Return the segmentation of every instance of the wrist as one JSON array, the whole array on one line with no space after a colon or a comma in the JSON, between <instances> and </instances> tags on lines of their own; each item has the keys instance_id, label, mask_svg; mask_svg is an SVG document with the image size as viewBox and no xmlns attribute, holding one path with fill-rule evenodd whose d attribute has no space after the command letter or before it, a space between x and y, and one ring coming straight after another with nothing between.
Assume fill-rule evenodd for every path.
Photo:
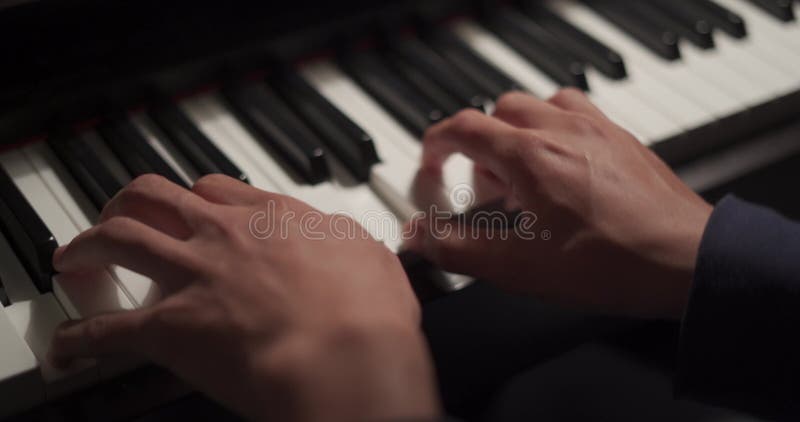
<instances>
[{"instance_id":1,"label":"wrist","mask_svg":"<svg viewBox=\"0 0 800 422\"><path fill-rule=\"evenodd\" d=\"M434 373L424 337L417 327L365 325L340 326L323 333L300 334L283 342L281 349L270 352L262 373L280 389L284 408L288 409L284 419L298 421L378 421L434 419L441 415Z\"/></svg>"}]
</instances>

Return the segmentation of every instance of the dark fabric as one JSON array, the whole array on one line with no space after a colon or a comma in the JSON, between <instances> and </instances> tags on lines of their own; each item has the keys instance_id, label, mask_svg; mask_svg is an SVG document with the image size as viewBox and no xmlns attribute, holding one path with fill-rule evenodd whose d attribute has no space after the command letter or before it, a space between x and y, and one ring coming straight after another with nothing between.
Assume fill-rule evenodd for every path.
<instances>
[{"instance_id":1,"label":"dark fabric","mask_svg":"<svg viewBox=\"0 0 800 422\"><path fill-rule=\"evenodd\" d=\"M741 201L733 197L727 197L720 202L713 213L702 239L689 305L682 323L676 382L677 396L752 412L771 419L794 420L800 418L800 289L800 224L788 220L770 210Z\"/></svg>"}]
</instances>

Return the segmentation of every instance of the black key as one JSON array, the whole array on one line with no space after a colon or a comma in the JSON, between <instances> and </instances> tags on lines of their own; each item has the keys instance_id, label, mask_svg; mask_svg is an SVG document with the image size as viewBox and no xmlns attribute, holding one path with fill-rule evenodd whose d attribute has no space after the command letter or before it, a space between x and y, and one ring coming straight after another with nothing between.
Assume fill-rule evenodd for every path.
<instances>
[{"instance_id":1,"label":"black key","mask_svg":"<svg viewBox=\"0 0 800 422\"><path fill-rule=\"evenodd\" d=\"M354 53L341 56L340 64L360 85L384 107L405 127L417 137L421 137L429 126L441 121L446 116L444 112L416 91L415 88L399 77L379 58L372 53Z\"/></svg>"},{"instance_id":2,"label":"black key","mask_svg":"<svg viewBox=\"0 0 800 422\"><path fill-rule=\"evenodd\" d=\"M497 99L505 93L511 91L522 90L520 86L502 71L486 61L458 38L449 31L444 29L434 29L425 36L431 48L448 61L455 67L459 69L476 84L489 94L493 99Z\"/></svg>"},{"instance_id":3,"label":"black key","mask_svg":"<svg viewBox=\"0 0 800 422\"><path fill-rule=\"evenodd\" d=\"M146 174L158 174L178 185L187 188L187 184L158 154L134 125L125 116L114 116L109 118L98 127L98 132L123 165L134 178Z\"/></svg>"},{"instance_id":4,"label":"black key","mask_svg":"<svg viewBox=\"0 0 800 422\"><path fill-rule=\"evenodd\" d=\"M5 307L12 305L7 294L5 290L5 288L2 282L2 279L0 279L0 306Z\"/></svg>"},{"instance_id":5,"label":"black key","mask_svg":"<svg viewBox=\"0 0 800 422\"><path fill-rule=\"evenodd\" d=\"M330 174L322 141L309 129L303 123L282 99L274 92L263 84L236 83L223 88L223 94L231 106L232 110L245 125L262 144L280 156L283 162L289 166L310 184L317 184L329 179Z\"/></svg>"},{"instance_id":6,"label":"black key","mask_svg":"<svg viewBox=\"0 0 800 422\"><path fill-rule=\"evenodd\" d=\"M781 21L786 22L795 21L795 16L793 6L793 0L748 0L755 5Z\"/></svg>"},{"instance_id":7,"label":"black key","mask_svg":"<svg viewBox=\"0 0 800 422\"><path fill-rule=\"evenodd\" d=\"M444 90L460 102L462 107L474 107L482 110L489 101L487 94L469 80L454 67L429 47L416 38L405 38L403 39L396 39L392 42L390 48L411 65L430 78Z\"/></svg>"},{"instance_id":8,"label":"black key","mask_svg":"<svg viewBox=\"0 0 800 422\"><path fill-rule=\"evenodd\" d=\"M6 238L40 293L52 292L52 277L55 273L52 264L53 253L57 249L58 245L52 233L16 186L4 169L0 169L0 230Z\"/></svg>"},{"instance_id":9,"label":"black key","mask_svg":"<svg viewBox=\"0 0 800 422\"><path fill-rule=\"evenodd\" d=\"M114 178L109 170L105 167L97 156L76 134L72 136L56 136L47 138L47 142L54 154L66 168L79 185L83 191L89 198L98 211L102 210L111 198L122 189L122 185Z\"/></svg>"},{"instance_id":10,"label":"black key","mask_svg":"<svg viewBox=\"0 0 800 422\"><path fill-rule=\"evenodd\" d=\"M371 166L380 161L371 136L358 126L295 72L290 70L283 70L279 76L271 80L271 86L282 95L304 120L320 137L358 180L365 181L369 180Z\"/></svg>"},{"instance_id":11,"label":"black key","mask_svg":"<svg viewBox=\"0 0 800 422\"><path fill-rule=\"evenodd\" d=\"M698 47L702 49L712 49L715 45L712 34L713 28L706 20L701 17L699 19L686 11L681 4L672 0L652 0L650 1L640 1L632 2L631 5L636 11L662 26L668 28Z\"/></svg>"},{"instance_id":12,"label":"black key","mask_svg":"<svg viewBox=\"0 0 800 422\"><path fill-rule=\"evenodd\" d=\"M652 52L665 59L670 61L679 59L681 56L679 48L679 38L677 33L654 22L637 13L633 13L630 7L631 3L626 1L612 0L581 0L587 5L614 24L631 35Z\"/></svg>"},{"instance_id":13,"label":"black key","mask_svg":"<svg viewBox=\"0 0 800 422\"><path fill-rule=\"evenodd\" d=\"M713 25L733 37L740 39L747 36L747 31L745 21L738 14L711 1L707 0L692 0L680 3L685 8L703 16Z\"/></svg>"},{"instance_id":14,"label":"black key","mask_svg":"<svg viewBox=\"0 0 800 422\"><path fill-rule=\"evenodd\" d=\"M537 0L523 2L522 9L530 16L538 23L561 41L562 45L575 55L581 58L611 79L620 80L628 76L623 58L615 51L563 19L552 11L540 6Z\"/></svg>"},{"instance_id":15,"label":"black key","mask_svg":"<svg viewBox=\"0 0 800 422\"><path fill-rule=\"evenodd\" d=\"M524 16L514 11L508 10L489 12L485 17L485 26L524 57L562 86L570 86L588 90L589 86L585 74L584 64L559 47L560 43L549 33L540 26Z\"/></svg>"},{"instance_id":16,"label":"black key","mask_svg":"<svg viewBox=\"0 0 800 422\"><path fill-rule=\"evenodd\" d=\"M178 106L165 99L147 111L151 118L167 136L172 143L189 161L198 173L202 175L217 174L223 174L249 184L246 174L241 170L221 151L213 143L188 117Z\"/></svg>"},{"instance_id":17,"label":"black key","mask_svg":"<svg viewBox=\"0 0 800 422\"><path fill-rule=\"evenodd\" d=\"M443 111L448 117L456 113L464 107L461 101L454 97L446 91L426 73L403 59L395 52L385 52L383 58L390 67L394 69L397 76L401 78L414 87L418 93L426 98L439 109Z\"/></svg>"}]
</instances>

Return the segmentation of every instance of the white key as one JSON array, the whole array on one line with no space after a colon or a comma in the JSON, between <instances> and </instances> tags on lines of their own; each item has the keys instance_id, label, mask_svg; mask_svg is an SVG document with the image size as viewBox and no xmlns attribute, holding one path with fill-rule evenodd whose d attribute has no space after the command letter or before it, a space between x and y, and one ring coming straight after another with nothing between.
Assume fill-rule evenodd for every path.
<instances>
[{"instance_id":1,"label":"white key","mask_svg":"<svg viewBox=\"0 0 800 422\"><path fill-rule=\"evenodd\" d=\"M504 71L534 95L542 99L547 99L553 96L559 89L558 84L540 71L501 40L489 31L470 21L463 21L454 26L455 33L478 54L488 61ZM636 135L646 143L653 143L653 133L645 134L638 123L632 117L617 109L620 105L610 101L606 96L597 96L590 94L593 102L610 118L622 126L636 133Z\"/></svg>"},{"instance_id":2,"label":"white key","mask_svg":"<svg viewBox=\"0 0 800 422\"><path fill-rule=\"evenodd\" d=\"M84 231L92 227L98 218L95 208L66 170L43 142L39 142L23 148L23 151L43 181L79 231ZM157 285L153 281L146 277L127 269L116 266L108 269L128 295L136 307L147 306L156 303L161 296Z\"/></svg>"},{"instance_id":3,"label":"white key","mask_svg":"<svg viewBox=\"0 0 800 422\"><path fill-rule=\"evenodd\" d=\"M160 129L146 116L142 114L136 114L131 117L131 122L140 132L150 145L163 160L191 187L200 176L191 164L168 139Z\"/></svg>"},{"instance_id":4,"label":"white key","mask_svg":"<svg viewBox=\"0 0 800 422\"><path fill-rule=\"evenodd\" d=\"M422 145L415 139L365 93L360 87L331 63L317 63L304 69L303 74L317 90L372 136L379 154L383 162L373 167L371 182L377 193L393 206L402 219L409 218L415 210L425 209L432 205L455 211L464 211L451 202L448 194L458 186L472 183L472 162L462 155L455 156L445 164L443 186L426 186L422 183L416 183L417 173L422 153Z\"/></svg>"},{"instance_id":5,"label":"white key","mask_svg":"<svg viewBox=\"0 0 800 422\"><path fill-rule=\"evenodd\" d=\"M655 78L674 89L678 93L719 118L745 110L748 106L744 100L736 97L715 85L714 82L701 77L683 61L666 61L652 53L626 34L618 29L614 25L586 7L572 0L563 0L547 3L551 8L567 20L597 39L618 51L625 58L629 74L635 78L642 74L650 73Z\"/></svg>"},{"instance_id":6,"label":"white key","mask_svg":"<svg viewBox=\"0 0 800 422\"><path fill-rule=\"evenodd\" d=\"M282 193L286 193L260 169L258 163L236 144L230 138L225 120L230 118L229 114L209 97L205 96L184 101L181 106L188 116L197 124L198 128L206 134L219 149L247 174L252 186L266 191Z\"/></svg>"},{"instance_id":7,"label":"white key","mask_svg":"<svg viewBox=\"0 0 800 422\"><path fill-rule=\"evenodd\" d=\"M742 40L730 40L756 57L769 64L780 76L766 75L762 74L761 83L780 83L785 93L800 89L800 79L797 75L797 70L800 65L800 31L793 29L792 25L784 25L756 7L743 1L722 0L720 4L741 15L747 24L748 30L748 36ZM765 81L766 78L778 78L773 81Z\"/></svg>"},{"instance_id":8,"label":"white key","mask_svg":"<svg viewBox=\"0 0 800 422\"><path fill-rule=\"evenodd\" d=\"M53 279L54 294L71 318L76 319L114 311L134 309L125 292L106 271L92 276L57 275ZM60 245L65 245L78 235L79 231L35 170L20 151L10 151L0 155L0 162L28 201L50 230Z\"/></svg>"},{"instance_id":9,"label":"white key","mask_svg":"<svg viewBox=\"0 0 800 422\"><path fill-rule=\"evenodd\" d=\"M742 0L721 0L717 2L724 7L740 15L746 23L748 31L748 38L752 37L755 42L771 40L794 52L800 51L800 22L796 21L792 22L781 22L754 5ZM768 47L773 48L772 43Z\"/></svg>"},{"instance_id":10,"label":"white key","mask_svg":"<svg viewBox=\"0 0 800 422\"><path fill-rule=\"evenodd\" d=\"M29 301L14 303L6 309L9 318L20 336L24 338L36 358L41 370L41 376L44 382L47 400L52 400L97 382L99 375L96 361L87 359L74 362L68 369L56 369L47 359L48 353L53 335L57 327L68 319L53 295L48 293Z\"/></svg>"},{"instance_id":11,"label":"white key","mask_svg":"<svg viewBox=\"0 0 800 422\"><path fill-rule=\"evenodd\" d=\"M113 177L119 182L120 186L125 186L133 179L129 172L128 172L110 149L96 132L88 132L83 135L83 139L87 146L89 148L94 152L98 159L102 161Z\"/></svg>"},{"instance_id":12,"label":"white key","mask_svg":"<svg viewBox=\"0 0 800 422\"><path fill-rule=\"evenodd\" d=\"M4 235L0 234L0 280L5 288L7 295L12 303L31 300L39 296L40 294L8 242Z\"/></svg>"},{"instance_id":13,"label":"white key","mask_svg":"<svg viewBox=\"0 0 800 422\"><path fill-rule=\"evenodd\" d=\"M560 87L545 74L530 65L528 61L513 50L493 34L472 21L465 21L457 23L453 28L456 34L479 55L505 72L524 87L539 98L546 99L554 95Z\"/></svg>"},{"instance_id":14,"label":"white key","mask_svg":"<svg viewBox=\"0 0 800 422\"><path fill-rule=\"evenodd\" d=\"M236 120L215 98L207 97L203 99L189 101L185 106L190 116L220 149L226 152L231 151L230 157L245 169L253 169L264 175L263 180L253 181L254 185L267 184L268 188L300 199L326 213L340 213L351 217L360 223L375 220L372 216L381 215L387 227L400 226L384 204L379 201L367 186L358 185L350 177L341 164L329 155L334 178L332 182L321 183L313 186L301 183L293 179L274 159ZM387 246L395 250L400 246L390 230L385 234L377 231L384 224L375 224L370 233L380 240L387 242Z\"/></svg>"},{"instance_id":15,"label":"white key","mask_svg":"<svg viewBox=\"0 0 800 422\"><path fill-rule=\"evenodd\" d=\"M45 400L44 386L40 373L38 363L35 356L23 338L19 336L16 328L6 313L6 309L0 306L0 394L3 398L0 402L0 418L4 418L33 407Z\"/></svg>"}]
</instances>

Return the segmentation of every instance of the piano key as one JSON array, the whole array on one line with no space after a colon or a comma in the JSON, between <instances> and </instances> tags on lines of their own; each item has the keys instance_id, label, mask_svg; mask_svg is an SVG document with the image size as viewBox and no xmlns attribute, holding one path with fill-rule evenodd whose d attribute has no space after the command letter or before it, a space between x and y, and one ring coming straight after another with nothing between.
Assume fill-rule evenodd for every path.
<instances>
[{"instance_id":1,"label":"piano key","mask_svg":"<svg viewBox=\"0 0 800 422\"><path fill-rule=\"evenodd\" d=\"M133 177L137 177L146 174L158 174L181 186L188 187L184 179L175 172L153 148L136 126L125 116L117 116L110 118L98 127L98 132L115 155Z\"/></svg>"},{"instance_id":2,"label":"piano key","mask_svg":"<svg viewBox=\"0 0 800 422\"><path fill-rule=\"evenodd\" d=\"M469 81L459 70L451 65L433 50L418 39L412 38L397 39L390 43L390 49L397 53L410 64L431 78L443 89L460 101L462 108L473 107L483 110L490 100L482 90Z\"/></svg>"},{"instance_id":3,"label":"piano key","mask_svg":"<svg viewBox=\"0 0 800 422\"><path fill-rule=\"evenodd\" d=\"M615 51L564 20L544 7L537 1L523 1L522 10L559 39L564 46L608 77L617 80L624 79L627 75L623 58Z\"/></svg>"},{"instance_id":4,"label":"piano key","mask_svg":"<svg viewBox=\"0 0 800 422\"><path fill-rule=\"evenodd\" d=\"M556 12L574 25L579 27L594 37L615 48L627 59L629 74L648 75L666 85L671 87L681 95L719 118L725 117L747 109L750 105L742 98L731 94L738 89L733 86L723 85L721 81L707 79L698 75L695 69L680 60L666 60L643 47L627 34L620 30L589 8L573 0L565 0L556 2L548 2L548 7Z\"/></svg>"},{"instance_id":5,"label":"piano key","mask_svg":"<svg viewBox=\"0 0 800 422\"><path fill-rule=\"evenodd\" d=\"M737 14L709 0L696 0L692 1L683 2L682 7L686 10L696 14L702 16L715 26L735 38L740 39L747 36L747 28L743 19Z\"/></svg>"},{"instance_id":6,"label":"piano key","mask_svg":"<svg viewBox=\"0 0 800 422\"><path fill-rule=\"evenodd\" d=\"M329 179L330 173L327 163L322 142L299 120L291 109L270 89L262 84L236 84L223 88L223 93L233 112L256 136L260 143L280 155L282 159L308 183L315 184Z\"/></svg>"},{"instance_id":7,"label":"piano key","mask_svg":"<svg viewBox=\"0 0 800 422\"><path fill-rule=\"evenodd\" d=\"M721 0L716 2L734 12L742 16L748 25L750 38L756 43L770 47L761 49L765 51L776 54L789 50L793 55L800 51L800 25L796 22L782 22L770 18L768 14L744 0Z\"/></svg>"},{"instance_id":8,"label":"piano key","mask_svg":"<svg viewBox=\"0 0 800 422\"><path fill-rule=\"evenodd\" d=\"M432 29L425 35L431 47L439 54L458 68L475 83L480 86L495 100L505 93L511 91L520 90L519 84L508 76L501 70L484 60L450 31L445 29Z\"/></svg>"},{"instance_id":9,"label":"piano key","mask_svg":"<svg viewBox=\"0 0 800 422\"><path fill-rule=\"evenodd\" d=\"M2 341L0 349L0 396L5 397L0 403L0 418L5 418L33 407L45 400L44 387L36 358L25 341L18 333L16 328L9 318L4 307L0 306L0 337Z\"/></svg>"},{"instance_id":10,"label":"piano key","mask_svg":"<svg viewBox=\"0 0 800 422\"><path fill-rule=\"evenodd\" d=\"M759 7L774 17L784 22L795 21L795 16L793 6L793 0L748 0L753 4Z\"/></svg>"},{"instance_id":11,"label":"piano key","mask_svg":"<svg viewBox=\"0 0 800 422\"><path fill-rule=\"evenodd\" d=\"M107 144L96 131L87 131L81 134L81 142L85 145L88 150L92 151L103 165L103 168L108 171L111 175L121 186L125 186L132 181L133 177L118 158L114 154Z\"/></svg>"},{"instance_id":12,"label":"piano key","mask_svg":"<svg viewBox=\"0 0 800 422\"><path fill-rule=\"evenodd\" d=\"M130 121L161 160L167 164L180 178L186 186L191 186L201 175L186 156L175 145L160 128L150 120L148 116L142 113L134 113L129 116Z\"/></svg>"},{"instance_id":13,"label":"piano key","mask_svg":"<svg viewBox=\"0 0 800 422\"><path fill-rule=\"evenodd\" d=\"M485 19L485 26L524 57L543 71L562 86L571 86L586 90L590 89L585 76L583 64L561 48L558 40L537 24L516 12L509 10L490 12Z\"/></svg>"},{"instance_id":14,"label":"piano key","mask_svg":"<svg viewBox=\"0 0 800 422\"><path fill-rule=\"evenodd\" d=\"M417 210L426 209L433 205L445 210L463 211L463 204L458 204L451 200L450 195L456 188L472 183L472 162L462 155L456 155L447 162L443 171L443 179L439 185L422 185L415 183L421 158L422 145L396 121L388 115L363 91L349 78L329 63L318 63L305 69L303 73L314 86L334 104L358 123L374 134L377 149L385 160L374 168L371 183L377 193L394 207L404 220Z\"/></svg>"},{"instance_id":15,"label":"piano key","mask_svg":"<svg viewBox=\"0 0 800 422\"><path fill-rule=\"evenodd\" d=\"M586 5L631 36L648 49L665 60L676 60L680 58L680 52L678 44L679 39L676 33L653 22L644 20L639 16L630 12L628 3L615 0L608 0L592 1L582 0Z\"/></svg>"},{"instance_id":16,"label":"piano key","mask_svg":"<svg viewBox=\"0 0 800 422\"><path fill-rule=\"evenodd\" d=\"M714 39L712 35L713 28L710 23L701 18L686 14L687 9L684 9L681 4L675 2L670 0L657 0L653 1L642 1L632 3L632 7L641 14L665 27L670 29L699 48L704 49L710 49L714 48Z\"/></svg>"},{"instance_id":17,"label":"piano key","mask_svg":"<svg viewBox=\"0 0 800 422\"><path fill-rule=\"evenodd\" d=\"M106 204L123 186L114 178L91 149L87 148L78 135L63 137L49 137L47 143L72 176L80 185L82 189L89 197L97 210L101 210Z\"/></svg>"},{"instance_id":18,"label":"piano key","mask_svg":"<svg viewBox=\"0 0 800 422\"><path fill-rule=\"evenodd\" d=\"M359 184L350 178L342 164L330 157L333 180L312 186L296 182L284 172L281 167L231 115L224 105L211 95L191 100L183 105L193 120L209 135L210 139L222 148L230 149L230 156L251 176L254 186L267 190L274 191L295 197L326 213L341 213L351 216L359 223L373 213L379 213L387 227L400 226L396 221L392 224L393 215L375 196L366 185ZM382 227L374 227L371 233L378 239L387 242L387 246L396 250L399 246L399 236L385 236L378 231Z\"/></svg>"},{"instance_id":19,"label":"piano key","mask_svg":"<svg viewBox=\"0 0 800 422\"><path fill-rule=\"evenodd\" d=\"M383 53L383 57L388 65L394 70L396 75L401 78L416 89L416 91L426 98L440 110L444 112L446 116L450 116L456 113L461 109L465 107L460 101L445 90L425 72L421 69L404 60L395 52L389 52Z\"/></svg>"},{"instance_id":20,"label":"piano key","mask_svg":"<svg viewBox=\"0 0 800 422\"><path fill-rule=\"evenodd\" d=\"M748 38L743 40L731 40L730 44L738 46L763 62L777 74L763 76L760 82L775 84L786 92L791 92L798 89L798 79L795 72L800 64L800 26L794 31L776 21L767 20L762 12L754 8L746 2L732 2L725 0L719 2L736 11L746 19L750 28L750 34ZM741 6L740 10L733 8ZM770 48L763 48L767 44Z\"/></svg>"},{"instance_id":21,"label":"piano key","mask_svg":"<svg viewBox=\"0 0 800 422\"><path fill-rule=\"evenodd\" d=\"M273 88L286 98L295 108L357 179L364 181L368 180L371 166L380 161L371 136L342 113L315 90L301 77L292 70L286 70L278 80L274 81Z\"/></svg>"},{"instance_id":22,"label":"piano key","mask_svg":"<svg viewBox=\"0 0 800 422\"><path fill-rule=\"evenodd\" d=\"M524 58L493 34L485 30L476 23L469 21L463 21L453 26L454 33L460 38L478 54L495 66L505 71L524 88L539 98L546 99L555 94L559 88L558 84L538 69L530 66L525 58Z\"/></svg>"},{"instance_id":23,"label":"piano key","mask_svg":"<svg viewBox=\"0 0 800 422\"><path fill-rule=\"evenodd\" d=\"M8 239L4 235L0 235L0 282L2 283L9 302L13 303L31 300L37 297L41 294L34 284L19 258L13 249Z\"/></svg>"},{"instance_id":24,"label":"piano key","mask_svg":"<svg viewBox=\"0 0 800 422\"><path fill-rule=\"evenodd\" d=\"M351 53L344 56L339 60L340 64L353 78L414 135L421 136L429 126L439 122L446 116L445 112L420 95L414 88L396 76L378 57L370 53Z\"/></svg>"},{"instance_id":25,"label":"piano key","mask_svg":"<svg viewBox=\"0 0 800 422\"><path fill-rule=\"evenodd\" d=\"M51 278L55 271L52 266L52 256L58 245L53 234L34 209L25 198L13 181L8 169L4 170L0 167L0 227L26 269L31 279L41 294L53 290Z\"/></svg>"},{"instance_id":26,"label":"piano key","mask_svg":"<svg viewBox=\"0 0 800 422\"><path fill-rule=\"evenodd\" d=\"M89 200L80 190L79 186L64 169L43 143L35 143L23 148L22 151L42 180L79 231L85 231L92 227L99 217L97 212L90 208ZM110 274L125 292L135 307L149 306L161 298L161 293L157 285L148 278L124 268L115 266L108 269Z\"/></svg>"},{"instance_id":27,"label":"piano key","mask_svg":"<svg viewBox=\"0 0 800 422\"><path fill-rule=\"evenodd\" d=\"M52 294L48 293L28 301L15 303L5 310L9 319L21 337L25 340L35 357L40 368L41 379L44 381L46 400L54 400L98 382L99 374L96 361L87 359L77 361L72 363L68 368L62 369L55 368L47 358L53 336L58 326L69 319L64 313L58 302Z\"/></svg>"},{"instance_id":28,"label":"piano key","mask_svg":"<svg viewBox=\"0 0 800 422\"><path fill-rule=\"evenodd\" d=\"M247 183L247 176L220 151L187 117L177 106L168 100L164 100L148 110L148 114L151 118L169 138L174 146L190 161L199 174L205 175L218 173L227 175Z\"/></svg>"},{"instance_id":29,"label":"piano key","mask_svg":"<svg viewBox=\"0 0 800 422\"><path fill-rule=\"evenodd\" d=\"M625 85L623 81L616 81L609 79L590 70L585 73L590 82L594 82L600 84L597 88L589 93L590 98L614 121L634 132L640 140L646 144L650 144L657 141L671 138L680 134L683 130L678 119L672 119L666 114L654 109L652 105L638 99L624 88L618 89ZM536 72L530 63L520 70L526 74L532 74ZM626 117L632 110L636 110L636 118ZM492 44L503 43L502 39ZM493 51L498 47L493 46Z\"/></svg>"},{"instance_id":30,"label":"piano key","mask_svg":"<svg viewBox=\"0 0 800 422\"><path fill-rule=\"evenodd\" d=\"M11 303L9 299L7 292L6 294L6 289L2 281L2 277L0 277L0 306L9 306Z\"/></svg>"},{"instance_id":31,"label":"piano key","mask_svg":"<svg viewBox=\"0 0 800 422\"><path fill-rule=\"evenodd\" d=\"M473 22L465 21L454 26L454 31L479 54L483 55L486 59L507 72L518 81L529 91L539 98L546 99L551 97L557 92L559 87L554 81L530 64L502 41L489 32ZM615 122L635 132L639 138L649 142L653 141L644 138L636 126L636 121L629 121L621 112L616 110L601 97L592 97L593 101Z\"/></svg>"},{"instance_id":32,"label":"piano key","mask_svg":"<svg viewBox=\"0 0 800 422\"><path fill-rule=\"evenodd\" d=\"M72 320L104 313L135 308L125 292L106 271L89 276L85 275L70 275L60 274L53 277L53 292L67 314ZM0 155L0 162L16 186L30 205L40 217L59 245L66 245L80 232L73 222L21 151L10 151ZM52 258L47 258L50 263Z\"/></svg>"}]
</instances>

